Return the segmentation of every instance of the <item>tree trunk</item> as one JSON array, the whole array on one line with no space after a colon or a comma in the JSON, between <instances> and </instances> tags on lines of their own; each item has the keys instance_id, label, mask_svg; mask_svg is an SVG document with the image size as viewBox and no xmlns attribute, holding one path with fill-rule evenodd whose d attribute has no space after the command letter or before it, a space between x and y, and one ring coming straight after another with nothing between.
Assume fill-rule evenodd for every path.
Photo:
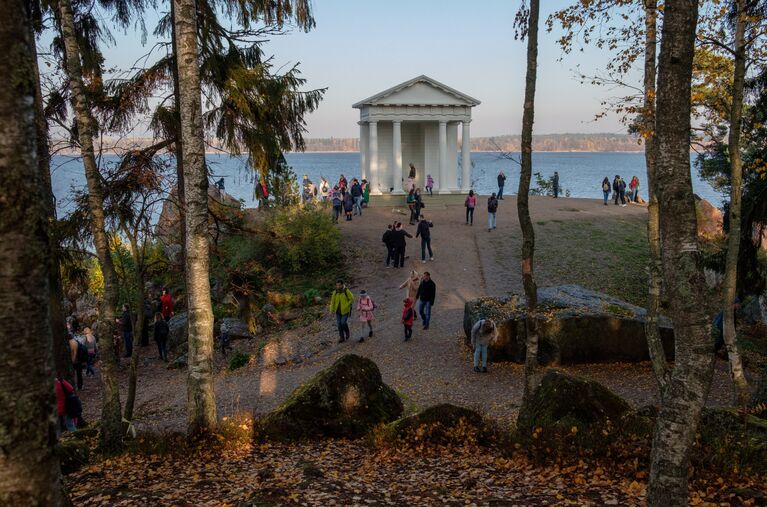
<instances>
[{"instance_id":1,"label":"tree trunk","mask_svg":"<svg viewBox=\"0 0 767 507\"><path fill-rule=\"evenodd\" d=\"M528 19L527 40L527 63L521 139L521 171L518 188L517 209L522 235L522 269L523 283L526 300L526 347L524 403L540 384L542 369L538 362L538 339L535 315L537 303L537 287L534 277L534 261L535 235L529 209L529 195L532 170L532 138L534 118L534 107L537 71L539 0L531 0Z\"/></svg>"},{"instance_id":2,"label":"tree trunk","mask_svg":"<svg viewBox=\"0 0 767 507\"><path fill-rule=\"evenodd\" d=\"M669 375L668 365L659 331L658 320L661 304L662 272L662 263L660 247L660 229L658 213L658 204L655 186L656 174L655 104L656 88L657 19L657 0L644 0L645 22L644 94L643 111L646 167L648 176L648 238L650 254L649 267L649 287L647 316L645 330L650 359L658 386L661 399L668 383Z\"/></svg>"},{"instance_id":3,"label":"tree trunk","mask_svg":"<svg viewBox=\"0 0 767 507\"><path fill-rule=\"evenodd\" d=\"M176 54L178 71L182 149L184 164L185 224L185 268L187 291L189 330L188 343L188 368L187 389L188 433L190 437L211 432L216 427L216 410L213 381L212 361L213 351L213 325L209 273L208 211L208 179L205 161L200 82L197 45L195 0L174 0L174 22L176 30Z\"/></svg>"},{"instance_id":4,"label":"tree trunk","mask_svg":"<svg viewBox=\"0 0 767 507\"><path fill-rule=\"evenodd\" d=\"M730 112L730 121L728 141L728 147L731 169L731 197L729 209L729 228L725 270L723 280L723 337L728 355L731 376L734 384L737 403L745 407L749 401L749 388L745 375L740 352L736 340L735 317L735 301L737 294L737 279L739 251L741 235L742 162L740 148L741 126L746 68L746 47L745 36L747 21L746 0L737 0L734 2L737 15L734 42L735 50L732 101Z\"/></svg>"},{"instance_id":5,"label":"tree trunk","mask_svg":"<svg viewBox=\"0 0 767 507\"><path fill-rule=\"evenodd\" d=\"M134 332L134 346L132 352L129 375L128 392L123 416L125 420L132 422L136 394L137 374L139 359L140 342L145 324L144 264L143 251L138 251L138 243L136 239L133 235L129 235L129 240L131 245L132 255L135 266L135 281L138 291L136 300L137 318L135 325L133 326Z\"/></svg>"},{"instance_id":6,"label":"tree trunk","mask_svg":"<svg viewBox=\"0 0 767 507\"><path fill-rule=\"evenodd\" d=\"M53 341L49 316L49 227L47 203L39 198L46 193L38 159L36 112L37 94L30 3L6 0L0 20L0 66L7 75L0 89L0 171L4 179L0 189L0 330L0 480L0 505L56 506L65 504L58 460L53 452L56 436L54 417L54 383L52 349Z\"/></svg>"},{"instance_id":7,"label":"tree trunk","mask_svg":"<svg viewBox=\"0 0 767 507\"><path fill-rule=\"evenodd\" d=\"M108 453L117 452L122 448L122 417L119 394L119 386L114 365L111 360L114 355L112 336L116 317L117 290L118 284L109 246L109 239L106 231L101 177L96 163L93 144L93 137L96 133L95 120L91 114L83 82L79 48L76 35L71 0L59 0L61 31L66 53L66 69L70 91L74 101L75 116L88 189L88 203L92 221L92 231L94 244L104 280L104 294L101 306L97 334L101 338L100 343L106 359L101 362L101 375L103 386L103 394L100 439L100 444L103 451Z\"/></svg>"},{"instance_id":8,"label":"tree trunk","mask_svg":"<svg viewBox=\"0 0 767 507\"><path fill-rule=\"evenodd\" d=\"M704 302L707 296L701 252L698 244L696 214L691 182L691 172L689 160L692 68L698 12L698 0L666 0L665 5L659 68L656 127L657 157L655 190L658 198L664 282L664 289L670 301L670 313L675 333L675 363L668 386L664 394L654 434L647 502L652 506L681 506L687 504L688 485L687 480L691 448L708 392L713 370L713 349L711 341L709 320Z\"/></svg>"},{"instance_id":9,"label":"tree trunk","mask_svg":"<svg viewBox=\"0 0 767 507\"><path fill-rule=\"evenodd\" d=\"M51 227L49 237L50 244L49 265L49 297L50 323L53 336L53 347L54 369L57 376L69 380L74 386L73 369L66 325L66 318L63 307L64 296L60 269L59 244L58 240ZM49 224L53 224L56 220L56 212L50 172L50 158L48 138L48 127L44 116L42 95L39 70L37 59L36 47L33 46L34 52L33 56L36 94L35 99L38 167L43 181L43 197L48 215Z\"/></svg>"},{"instance_id":10,"label":"tree trunk","mask_svg":"<svg viewBox=\"0 0 767 507\"><path fill-rule=\"evenodd\" d=\"M179 130L176 134L175 149L177 182L176 186L177 190L177 200L179 224L185 224L185 203L184 178L183 149ZM176 112L176 117L179 117L181 108L179 90L179 76L176 52L176 27L174 22L171 26L171 34L173 49L174 47L172 68L174 91L174 101ZM181 247L181 254L182 264L185 265L186 236L185 229L183 225L179 228L179 232ZM174 2L170 1L171 15L171 19L174 19L175 11Z\"/></svg>"}]
</instances>

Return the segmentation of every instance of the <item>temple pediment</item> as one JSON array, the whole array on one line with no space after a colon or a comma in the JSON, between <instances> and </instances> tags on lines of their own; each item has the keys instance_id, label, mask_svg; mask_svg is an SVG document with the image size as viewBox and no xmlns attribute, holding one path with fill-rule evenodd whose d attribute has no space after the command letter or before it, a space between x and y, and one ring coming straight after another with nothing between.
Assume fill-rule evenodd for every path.
<instances>
[{"instance_id":1,"label":"temple pediment","mask_svg":"<svg viewBox=\"0 0 767 507\"><path fill-rule=\"evenodd\" d=\"M473 106L479 105L479 101L469 96L443 84L425 75L422 75L402 83L363 100L353 105L354 108L361 108L365 106Z\"/></svg>"}]
</instances>

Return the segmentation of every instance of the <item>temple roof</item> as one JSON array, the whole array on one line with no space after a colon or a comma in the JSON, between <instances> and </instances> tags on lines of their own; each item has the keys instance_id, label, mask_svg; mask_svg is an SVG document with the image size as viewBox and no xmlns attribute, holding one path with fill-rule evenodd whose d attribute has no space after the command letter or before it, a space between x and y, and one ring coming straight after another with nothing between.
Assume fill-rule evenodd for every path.
<instances>
[{"instance_id":1,"label":"temple roof","mask_svg":"<svg viewBox=\"0 0 767 507\"><path fill-rule=\"evenodd\" d=\"M469 106L476 106L481 102L474 98L445 85L425 75L420 75L374 95L356 103L351 107L359 109L367 105L454 106L458 105Z\"/></svg>"}]
</instances>

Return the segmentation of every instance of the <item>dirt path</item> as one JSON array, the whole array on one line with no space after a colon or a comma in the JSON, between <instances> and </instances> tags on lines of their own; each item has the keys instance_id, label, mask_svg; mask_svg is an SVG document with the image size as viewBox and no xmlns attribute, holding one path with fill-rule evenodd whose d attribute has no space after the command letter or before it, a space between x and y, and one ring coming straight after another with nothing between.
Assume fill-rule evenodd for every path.
<instances>
[{"instance_id":1,"label":"dirt path","mask_svg":"<svg viewBox=\"0 0 767 507\"><path fill-rule=\"evenodd\" d=\"M374 338L338 344L333 316L325 315L321 321L305 328L291 330L273 338L257 362L234 372L226 372L224 358L217 357L216 393L220 416L233 415L247 409L261 414L276 407L298 385L345 353L365 355L377 363L385 381L401 394L409 411L446 401L473 408L497 418L512 418L522 395L523 366L491 363L489 375L472 373L470 351L463 344L463 310L465 301L484 295L500 295L521 291L518 257L520 238L514 197L503 200L498 213L498 229L488 233L483 197L472 227L464 224L464 207L430 207L427 200L426 216L435 223L432 235L435 262L420 262L420 240L409 240L406 270L384 267L385 252L380 238L388 222L398 219L407 223L407 218L391 209L369 209L351 222L341 222L344 245L354 259L350 264L351 288L356 295L364 288L378 304ZM590 250L602 227L640 227L645 216L645 208L604 206L599 200L532 198L531 211L537 229L539 285L579 282L596 290L601 286L586 269L591 265L610 261L611 248ZM168 370L154 358L154 350L150 348L141 368L137 405L138 425L162 429L183 430L185 422L186 372ZM566 370L600 381L638 406L655 401L655 384L649 363L577 365ZM411 342L404 343L400 318L404 289L398 289L411 269L430 272L438 290L429 331L423 331L417 321ZM731 394L725 364L719 360L709 402L715 405L729 403ZM86 414L95 419L99 405L98 382L90 381L84 391ZM301 364L274 365L283 357L292 357L299 353ZM575 234L584 251L572 251L571 242L562 240ZM355 319L352 325L352 338L360 337L361 326ZM416 227L406 227L414 236Z\"/></svg>"}]
</instances>

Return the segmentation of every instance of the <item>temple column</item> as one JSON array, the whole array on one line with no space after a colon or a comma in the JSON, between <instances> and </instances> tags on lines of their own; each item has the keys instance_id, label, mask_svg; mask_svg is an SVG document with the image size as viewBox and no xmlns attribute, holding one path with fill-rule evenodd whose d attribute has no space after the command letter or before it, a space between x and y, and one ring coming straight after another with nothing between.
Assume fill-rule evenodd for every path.
<instances>
[{"instance_id":1,"label":"temple column","mask_svg":"<svg viewBox=\"0 0 767 507\"><path fill-rule=\"evenodd\" d=\"M447 126L445 121L439 121L439 170L438 193L449 193L447 181Z\"/></svg>"},{"instance_id":2,"label":"temple column","mask_svg":"<svg viewBox=\"0 0 767 507\"><path fill-rule=\"evenodd\" d=\"M380 185L379 164L378 155L378 136L377 121L369 121L369 144L368 149L371 189L371 194L379 195L381 194Z\"/></svg>"},{"instance_id":3,"label":"temple column","mask_svg":"<svg viewBox=\"0 0 767 507\"><path fill-rule=\"evenodd\" d=\"M393 135L392 139L393 151L393 163L394 163L392 183L393 190L393 194L404 194L402 180L402 160L401 137L401 121L393 121Z\"/></svg>"},{"instance_id":4,"label":"temple column","mask_svg":"<svg viewBox=\"0 0 767 507\"><path fill-rule=\"evenodd\" d=\"M462 191L467 192L471 189L471 170L470 147L470 121L464 120L462 123L462 146L461 150L462 158L462 182L461 187Z\"/></svg>"},{"instance_id":5,"label":"temple column","mask_svg":"<svg viewBox=\"0 0 767 507\"><path fill-rule=\"evenodd\" d=\"M358 124L360 128L359 142L360 160L360 170L361 178L365 179L369 178L368 149L367 150L369 138L367 122L360 121Z\"/></svg>"}]
</instances>

